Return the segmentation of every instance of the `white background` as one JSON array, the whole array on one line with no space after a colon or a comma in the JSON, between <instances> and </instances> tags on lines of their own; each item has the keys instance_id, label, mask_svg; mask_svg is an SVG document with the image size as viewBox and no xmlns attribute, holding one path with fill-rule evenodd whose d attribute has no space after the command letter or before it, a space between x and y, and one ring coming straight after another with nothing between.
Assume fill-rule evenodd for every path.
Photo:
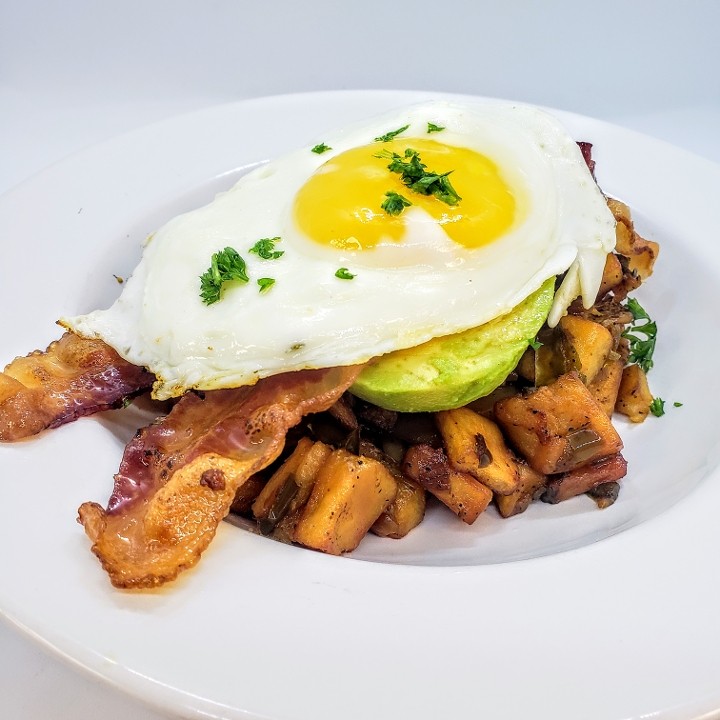
<instances>
[{"instance_id":1,"label":"white background","mask_svg":"<svg viewBox=\"0 0 720 720\"><path fill-rule=\"evenodd\" d=\"M547 1L358 0L352 3L336 1L126 0L111 3L100 0L21 1L0 0L0 193L44 167L83 147L145 124L213 104L278 93L357 88L421 89L488 95L537 103L598 117L654 135L720 162L720 3L713 0L661 0ZM15 629L0 623L0 716L17 720L125 720L157 720L163 716L55 658ZM10 269L0 266L0 279Z\"/></svg>"}]
</instances>

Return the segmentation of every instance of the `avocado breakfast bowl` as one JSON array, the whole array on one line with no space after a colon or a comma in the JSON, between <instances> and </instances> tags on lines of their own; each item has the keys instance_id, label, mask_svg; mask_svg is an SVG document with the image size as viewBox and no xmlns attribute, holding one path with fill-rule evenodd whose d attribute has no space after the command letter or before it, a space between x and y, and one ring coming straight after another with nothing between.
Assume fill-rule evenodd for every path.
<instances>
[{"instance_id":1,"label":"avocado breakfast bowl","mask_svg":"<svg viewBox=\"0 0 720 720\"><path fill-rule=\"evenodd\" d=\"M24 550L24 562L40 567L52 558L52 577L74 576L72 596L85 595L78 608L134 609L173 646L168 634L203 598L243 596L253 607L300 592L302 610L323 602L333 628L346 627L334 594L346 588L350 610L362 618L351 642L362 645L359 627L379 627L383 604L359 588L381 585L395 597L424 607L443 585L460 605L456 618L470 616L469 592L504 593L532 585L549 603L560 587L537 590L541 568L570 568L596 592L591 605L611 592L584 578L594 562L614 579L629 572L626 561L607 564L624 547L646 548L646 532L680 520L691 500L707 492L716 442L693 408L693 390L671 347L679 337L687 348L706 342L698 315L678 331L672 320L713 285L716 260L699 244L702 210L680 222L664 206L667 190L647 182L646 172L657 149L652 141L588 119L485 99L382 92L309 95L289 129L278 118L294 98L269 98L175 120L168 144L153 151L153 170L143 182L119 160L128 149L141 156L160 130L150 128L88 152L17 190L0 217L17 228L16 209L28 195L53 186L62 171L82 178L98 163L112 163L128 193L114 210L79 182L47 211L58 233L75 239L81 258L49 253L46 272L62 272L69 288L48 307L34 303L23 318L10 317L1 403L3 441L0 458L8 476L32 467L33 486L5 489L5 507L33 506L58 546ZM201 672L159 668L159 651L138 662L130 642L102 632L95 642L57 607L54 629L23 590L2 593L3 612L82 664L97 670L91 656L123 658L105 677L168 708L197 694L193 713L227 705L239 717L262 706L243 682L243 700ZM680 299L670 291L675 273L696 278ZM320 630L314 657L332 645L330 625ZM685 459L659 452L682 438ZM47 231L25 219L25 237L40 237ZM340 217L331 217L338 195L349 200ZM280 700L271 717L294 717ZM439 621L430 641L443 647L439 633L447 621ZM392 620L405 637L412 619ZM279 622L287 633L299 606ZM341 712L331 697L320 713ZM18 521L10 518L3 532L19 532ZM693 162L664 148L676 164ZM253 141L240 137L232 125L245 127ZM227 146L236 147L237 160L228 162Z\"/></svg>"}]
</instances>

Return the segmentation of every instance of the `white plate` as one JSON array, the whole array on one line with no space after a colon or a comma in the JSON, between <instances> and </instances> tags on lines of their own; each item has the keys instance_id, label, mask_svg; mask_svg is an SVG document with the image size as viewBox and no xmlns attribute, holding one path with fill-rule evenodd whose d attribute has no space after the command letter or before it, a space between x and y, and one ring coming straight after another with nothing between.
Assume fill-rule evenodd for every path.
<instances>
[{"instance_id":1,"label":"white plate","mask_svg":"<svg viewBox=\"0 0 720 720\"><path fill-rule=\"evenodd\" d=\"M427 523L403 541L368 539L352 558L335 558L279 544L225 525L197 568L160 592L132 593L112 590L75 518L78 505L85 500L107 501L123 445L143 418L133 409L77 422L31 441L0 447L0 609L3 615L69 659L138 697L180 716L284 720L429 719L480 717L603 720L692 718L720 707L720 632L717 561L720 546L717 405L720 375L715 368L719 331L713 292L720 276L717 230L720 225L720 167L657 141L589 118L558 113L575 138L595 142L600 185L631 203L642 231L663 243L658 271L639 296L661 326L651 387L668 401L666 417L623 429L631 469L618 503L601 513L584 497L559 506L536 505L525 515L503 522L490 512L469 529L436 507ZM2 354L6 361L56 337L55 318L108 304L119 291L112 274L127 276L140 255L139 242L168 217L204 202L247 167L312 140L322 140L324 131L399 105L427 98L427 93L347 92L278 97L222 106L154 125L75 155L0 198Z\"/></svg>"}]
</instances>

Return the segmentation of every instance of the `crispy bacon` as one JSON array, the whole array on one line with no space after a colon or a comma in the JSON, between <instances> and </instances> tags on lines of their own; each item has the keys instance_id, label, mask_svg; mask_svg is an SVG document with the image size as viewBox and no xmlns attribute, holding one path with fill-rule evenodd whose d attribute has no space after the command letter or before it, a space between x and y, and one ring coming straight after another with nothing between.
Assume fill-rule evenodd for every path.
<instances>
[{"instance_id":1,"label":"crispy bacon","mask_svg":"<svg viewBox=\"0 0 720 720\"><path fill-rule=\"evenodd\" d=\"M25 357L15 358L0 375L0 441L16 441L96 412L121 406L126 398L150 387L154 379L152 374L123 360L115 351L100 340L89 340L66 332L61 339L50 344L46 351L36 351Z\"/></svg>"},{"instance_id":2,"label":"crispy bacon","mask_svg":"<svg viewBox=\"0 0 720 720\"><path fill-rule=\"evenodd\" d=\"M264 379L251 387L186 394L164 418L138 432L126 449L106 511L98 503L87 502L80 507L78 520L93 543L93 550L117 588L146 588L161 585L195 564L214 536L218 525L228 512L238 488L252 475L275 460L282 450L287 430L298 422L304 414L326 410L336 401L353 381L359 371L358 367L293 372Z\"/></svg>"}]
</instances>

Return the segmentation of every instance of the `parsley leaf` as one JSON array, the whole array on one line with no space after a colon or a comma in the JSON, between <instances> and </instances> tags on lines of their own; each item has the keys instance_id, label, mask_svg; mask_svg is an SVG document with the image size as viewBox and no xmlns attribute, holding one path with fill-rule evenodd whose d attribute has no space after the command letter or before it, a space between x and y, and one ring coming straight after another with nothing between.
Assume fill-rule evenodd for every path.
<instances>
[{"instance_id":1,"label":"parsley leaf","mask_svg":"<svg viewBox=\"0 0 720 720\"><path fill-rule=\"evenodd\" d=\"M200 297L205 304L210 305L220 300L224 284L233 281L247 282L249 279L246 273L246 263L234 248L228 247L213 254L211 260L211 264L207 271L200 276L201 286Z\"/></svg>"},{"instance_id":2,"label":"parsley leaf","mask_svg":"<svg viewBox=\"0 0 720 720\"><path fill-rule=\"evenodd\" d=\"M381 207L387 214L396 216L403 212L404 208L412 205L412 203L399 193L393 191L386 192L386 200L381 205Z\"/></svg>"},{"instance_id":3,"label":"parsley leaf","mask_svg":"<svg viewBox=\"0 0 720 720\"><path fill-rule=\"evenodd\" d=\"M444 130L445 128L444 126L440 126L435 124L431 122L428 122L427 127L427 132L428 134L436 132L440 132Z\"/></svg>"},{"instance_id":4,"label":"parsley leaf","mask_svg":"<svg viewBox=\"0 0 720 720\"><path fill-rule=\"evenodd\" d=\"M335 273L335 277L345 280L350 280L357 276L349 272L348 268L344 267L340 267Z\"/></svg>"},{"instance_id":5,"label":"parsley leaf","mask_svg":"<svg viewBox=\"0 0 720 720\"><path fill-rule=\"evenodd\" d=\"M409 124L407 124L398 129L377 137L373 139L377 142L388 142L395 138L409 128Z\"/></svg>"},{"instance_id":6,"label":"parsley leaf","mask_svg":"<svg viewBox=\"0 0 720 720\"><path fill-rule=\"evenodd\" d=\"M378 158L390 159L392 161L387 166L390 171L401 175L402 182L410 189L420 194L427 195L432 195L448 205L456 205L462 199L452 186L448 177L452 171L440 174L427 171L427 166L423 164L417 151L407 148L403 156L384 150L374 156Z\"/></svg>"},{"instance_id":7,"label":"parsley leaf","mask_svg":"<svg viewBox=\"0 0 720 720\"><path fill-rule=\"evenodd\" d=\"M316 145L310 150L314 153L318 154L322 154L328 151L333 149L324 143L320 143Z\"/></svg>"},{"instance_id":8,"label":"parsley leaf","mask_svg":"<svg viewBox=\"0 0 720 720\"><path fill-rule=\"evenodd\" d=\"M673 404L674 407L678 408L683 406L683 403L681 402L675 401Z\"/></svg>"},{"instance_id":9,"label":"parsley leaf","mask_svg":"<svg viewBox=\"0 0 720 720\"><path fill-rule=\"evenodd\" d=\"M259 292L263 293L270 289L276 282L274 278L265 277L257 279L257 283L259 287Z\"/></svg>"},{"instance_id":10,"label":"parsley leaf","mask_svg":"<svg viewBox=\"0 0 720 720\"><path fill-rule=\"evenodd\" d=\"M632 298L628 298L626 307L632 314L634 321L631 327L623 332L622 336L629 340L630 347L629 362L638 364L646 374L654 365L652 358L656 344L657 328L656 324L638 302ZM637 321L642 321L641 325Z\"/></svg>"},{"instance_id":11,"label":"parsley leaf","mask_svg":"<svg viewBox=\"0 0 720 720\"><path fill-rule=\"evenodd\" d=\"M272 260L281 257L284 253L284 251L275 250L275 243L280 242L281 238L279 237L275 237L271 238L263 238L257 241L254 246L249 249L249 252L257 254L260 257L267 260Z\"/></svg>"},{"instance_id":12,"label":"parsley leaf","mask_svg":"<svg viewBox=\"0 0 720 720\"><path fill-rule=\"evenodd\" d=\"M543 343L537 340L537 338L535 338L528 341L531 348L536 351L541 347L543 346Z\"/></svg>"},{"instance_id":13,"label":"parsley leaf","mask_svg":"<svg viewBox=\"0 0 720 720\"><path fill-rule=\"evenodd\" d=\"M655 397L650 404L649 409L652 414L657 417L661 417L666 413L664 408L665 402L661 397Z\"/></svg>"}]
</instances>

